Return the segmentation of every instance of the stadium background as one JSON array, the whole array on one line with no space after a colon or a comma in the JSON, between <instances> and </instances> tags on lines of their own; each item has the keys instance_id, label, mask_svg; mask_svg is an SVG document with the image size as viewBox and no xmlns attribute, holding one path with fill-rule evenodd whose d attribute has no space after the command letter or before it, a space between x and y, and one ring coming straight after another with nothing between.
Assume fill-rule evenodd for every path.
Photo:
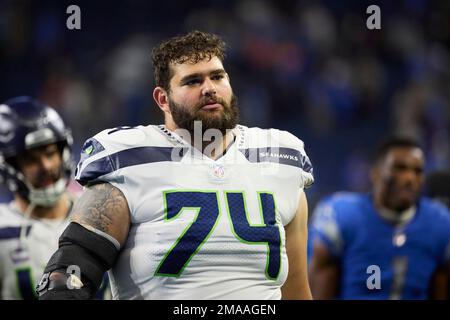
<instances>
[{"instance_id":1,"label":"stadium background","mask_svg":"<svg viewBox=\"0 0 450 320\"><path fill-rule=\"evenodd\" d=\"M23 94L35 96L47 102L61 112L74 134L74 157L78 160L80 147L86 138L107 127L162 123L162 116L152 100L153 81L150 54L152 47L161 39L195 29L219 33L230 46L225 64L241 106L241 123L249 126L274 127L290 131L305 141L307 151L314 165L316 182L308 192L310 212L321 197L337 190L368 191L367 171L372 148L381 138L391 133L407 134L420 140L426 148L427 170L450 169L450 2L418 0L404 1L260 1L256 0L136 1L44 1L0 0L0 101ZM66 25L66 7L76 3L81 9L81 30L67 30ZM376 3L381 9L381 30L367 30L366 25L366 7ZM0 189L0 199L5 201L9 194Z\"/></svg>"}]
</instances>

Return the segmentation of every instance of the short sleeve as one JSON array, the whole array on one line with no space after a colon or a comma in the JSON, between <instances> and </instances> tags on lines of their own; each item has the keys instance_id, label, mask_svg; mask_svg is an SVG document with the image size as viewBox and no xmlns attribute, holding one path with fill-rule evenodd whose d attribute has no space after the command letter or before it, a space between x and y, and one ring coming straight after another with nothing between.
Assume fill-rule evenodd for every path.
<instances>
[{"instance_id":1,"label":"short sleeve","mask_svg":"<svg viewBox=\"0 0 450 320\"><path fill-rule=\"evenodd\" d=\"M295 165L300 171L300 175L299 188L307 188L311 186L314 182L314 178L313 167L312 163L305 150L305 145L303 141L294 135L286 131L280 131L281 135L280 154L286 157L279 160L282 161L289 159L291 165Z\"/></svg>"},{"instance_id":2,"label":"short sleeve","mask_svg":"<svg viewBox=\"0 0 450 320\"><path fill-rule=\"evenodd\" d=\"M312 235L313 241L320 240L328 249L332 255L337 257L341 255L343 250L344 245L344 241L342 235L341 227L338 221L338 216L337 212L333 206L332 202L326 200L318 204L313 214L312 225Z\"/></svg>"},{"instance_id":3,"label":"short sleeve","mask_svg":"<svg viewBox=\"0 0 450 320\"><path fill-rule=\"evenodd\" d=\"M115 169L110 153L96 137L94 137L87 140L84 144L81 151L80 159L77 165L75 173L75 180L83 186L102 180L106 182L106 177L112 176L116 169Z\"/></svg>"}]
</instances>

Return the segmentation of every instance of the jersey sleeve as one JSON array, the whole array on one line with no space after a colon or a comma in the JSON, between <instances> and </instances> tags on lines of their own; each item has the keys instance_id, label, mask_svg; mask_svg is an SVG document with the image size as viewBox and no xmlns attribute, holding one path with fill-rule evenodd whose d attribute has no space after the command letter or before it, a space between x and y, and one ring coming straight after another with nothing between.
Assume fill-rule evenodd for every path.
<instances>
[{"instance_id":1,"label":"jersey sleeve","mask_svg":"<svg viewBox=\"0 0 450 320\"><path fill-rule=\"evenodd\" d=\"M113 180L117 179L116 173L117 169L113 160L115 152L113 148L108 148L107 141L104 141L102 132L101 133L87 140L84 144L81 151L80 159L77 165L75 173L75 180L83 186L100 182L110 182Z\"/></svg>"},{"instance_id":2,"label":"jersey sleeve","mask_svg":"<svg viewBox=\"0 0 450 320\"><path fill-rule=\"evenodd\" d=\"M298 146L299 154L299 163L301 171L301 175L302 179L300 183L301 187L308 188L314 183L313 167L311 162L306 152L304 147L304 143L300 140L298 141L302 143Z\"/></svg>"},{"instance_id":3,"label":"jersey sleeve","mask_svg":"<svg viewBox=\"0 0 450 320\"><path fill-rule=\"evenodd\" d=\"M98 182L121 182L123 178L120 173L122 169L128 166L134 165L133 161L140 153L141 147L143 147L147 136L142 126L136 127L120 127L104 130L87 140L84 144L81 151L80 159L75 172L75 180L83 186Z\"/></svg>"},{"instance_id":4,"label":"jersey sleeve","mask_svg":"<svg viewBox=\"0 0 450 320\"><path fill-rule=\"evenodd\" d=\"M153 157L154 162L166 158L172 154L163 147L163 151L155 153L149 151L149 143L154 140L153 134L148 132L147 127L138 126L136 127L120 127L104 130L86 141L82 147L80 159L75 172L75 180L83 186L87 186L101 182L108 183L120 190L126 199L131 213L135 211L135 205L139 197L135 191L135 182L129 173L130 168L146 162L149 157Z\"/></svg>"},{"instance_id":5,"label":"jersey sleeve","mask_svg":"<svg viewBox=\"0 0 450 320\"><path fill-rule=\"evenodd\" d=\"M291 162L289 164L293 165L299 168L300 172L299 188L307 188L311 186L314 182L313 166L305 150L305 145L303 141L292 134L286 131L279 131L280 135L280 139L279 148L280 150L278 154L285 155L285 158L280 158L280 164L287 161Z\"/></svg>"},{"instance_id":6,"label":"jersey sleeve","mask_svg":"<svg viewBox=\"0 0 450 320\"><path fill-rule=\"evenodd\" d=\"M144 139L141 132L137 129L129 128L122 128L108 129L101 132L86 141L82 147L80 159L75 172L75 180L83 186L88 186L99 182L109 183L120 190L127 200L130 212L133 211L132 203L133 195L130 191L122 169L128 165L129 159L126 154L128 150L133 149L137 141Z\"/></svg>"},{"instance_id":7,"label":"jersey sleeve","mask_svg":"<svg viewBox=\"0 0 450 320\"><path fill-rule=\"evenodd\" d=\"M313 213L311 233L312 241L318 240L327 247L329 251L333 256L338 257L343 253L344 241L342 229L342 226L339 220L338 212L334 206L332 200L326 199L319 203Z\"/></svg>"}]
</instances>

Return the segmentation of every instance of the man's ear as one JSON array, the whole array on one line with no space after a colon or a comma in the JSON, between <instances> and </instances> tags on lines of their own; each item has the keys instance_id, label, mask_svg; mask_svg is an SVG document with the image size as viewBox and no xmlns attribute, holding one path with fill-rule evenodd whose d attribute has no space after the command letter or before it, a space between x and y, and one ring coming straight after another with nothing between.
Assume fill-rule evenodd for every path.
<instances>
[{"instance_id":1,"label":"man's ear","mask_svg":"<svg viewBox=\"0 0 450 320\"><path fill-rule=\"evenodd\" d=\"M378 166L375 165L371 167L369 174L370 181L373 186L377 180L378 181L380 177L380 171Z\"/></svg>"},{"instance_id":2,"label":"man's ear","mask_svg":"<svg viewBox=\"0 0 450 320\"><path fill-rule=\"evenodd\" d=\"M161 87L157 86L153 91L153 97L155 101L158 105L161 110L166 113L170 113L169 104L169 99L167 91Z\"/></svg>"}]
</instances>

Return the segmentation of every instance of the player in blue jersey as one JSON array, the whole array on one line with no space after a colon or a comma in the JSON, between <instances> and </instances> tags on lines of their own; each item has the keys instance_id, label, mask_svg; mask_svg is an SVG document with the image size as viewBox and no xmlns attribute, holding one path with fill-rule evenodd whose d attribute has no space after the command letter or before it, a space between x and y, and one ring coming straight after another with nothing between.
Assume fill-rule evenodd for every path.
<instances>
[{"instance_id":1,"label":"player in blue jersey","mask_svg":"<svg viewBox=\"0 0 450 320\"><path fill-rule=\"evenodd\" d=\"M156 87L153 92L154 100L164 114L165 124L107 129L85 142L75 178L87 188L74 207L72 220L60 239L60 247L50 260L37 291L42 299L90 299L99 284L104 271L109 270L114 299L311 299L308 281L306 256L307 220L307 202L304 189L313 183L312 167L301 140L287 132L274 129L249 128L238 124L238 108L228 75L224 68L225 43L216 35L196 31L164 41L153 52ZM79 267L82 276L66 271L72 264ZM67 288L68 282L79 290Z\"/></svg>"},{"instance_id":2,"label":"player in blue jersey","mask_svg":"<svg viewBox=\"0 0 450 320\"><path fill-rule=\"evenodd\" d=\"M310 283L314 299L448 299L447 285L449 277L450 247L450 216L446 208L437 202L419 196L424 180L424 155L418 144L411 140L403 138L393 138L382 145L377 152L371 172L372 192L368 194L346 193L337 193L325 199L319 203L313 215L312 242L312 256L310 262Z\"/></svg>"}]
</instances>

